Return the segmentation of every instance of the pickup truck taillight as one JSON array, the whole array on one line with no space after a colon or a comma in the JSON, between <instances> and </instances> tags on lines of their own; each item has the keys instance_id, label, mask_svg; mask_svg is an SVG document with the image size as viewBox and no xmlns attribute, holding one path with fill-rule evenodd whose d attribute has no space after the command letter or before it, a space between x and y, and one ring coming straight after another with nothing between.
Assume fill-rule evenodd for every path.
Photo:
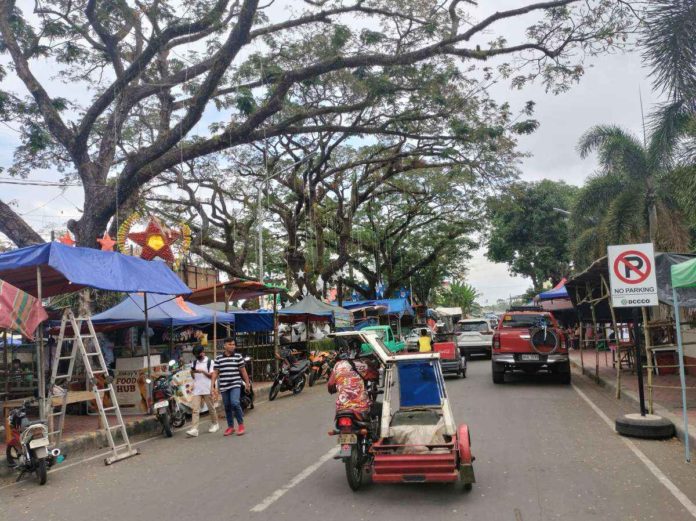
<instances>
[{"instance_id":1,"label":"pickup truck taillight","mask_svg":"<svg viewBox=\"0 0 696 521\"><path fill-rule=\"evenodd\" d=\"M500 349L501 344L500 343L500 337L499 333L495 333L493 337L492 346L493 349Z\"/></svg>"}]
</instances>

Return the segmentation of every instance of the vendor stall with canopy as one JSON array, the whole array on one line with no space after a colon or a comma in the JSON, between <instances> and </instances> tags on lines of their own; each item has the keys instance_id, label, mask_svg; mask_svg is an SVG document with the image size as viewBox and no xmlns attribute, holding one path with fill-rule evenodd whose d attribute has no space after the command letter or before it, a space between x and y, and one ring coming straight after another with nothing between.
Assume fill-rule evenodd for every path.
<instances>
[{"instance_id":1,"label":"vendor stall with canopy","mask_svg":"<svg viewBox=\"0 0 696 521\"><path fill-rule=\"evenodd\" d=\"M145 294L144 299L147 303L147 294L184 295L191 293L190 289L179 279L165 263L157 261L148 261L118 253L80 247L72 247L55 242L26 247L0 254L0 278L35 297L40 301L44 298L77 291L84 288L89 288L130 293L141 292ZM40 412L44 411L45 384L43 370L38 370L38 381L40 401ZM43 368L43 335L38 335L37 348L37 367Z\"/></svg>"}]
</instances>

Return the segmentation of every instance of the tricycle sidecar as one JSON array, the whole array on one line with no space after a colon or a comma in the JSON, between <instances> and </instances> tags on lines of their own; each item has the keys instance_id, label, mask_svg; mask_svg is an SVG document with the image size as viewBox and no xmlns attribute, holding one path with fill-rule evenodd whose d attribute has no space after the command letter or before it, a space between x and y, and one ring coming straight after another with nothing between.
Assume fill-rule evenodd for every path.
<instances>
[{"instance_id":1,"label":"tricycle sidecar","mask_svg":"<svg viewBox=\"0 0 696 521\"><path fill-rule=\"evenodd\" d=\"M372 477L374 483L383 483L461 482L468 491L475 481L473 469L468 428L464 423L458 427L454 422L446 390L438 353L400 354L396 355L388 351L376 337L368 333L350 332L336 335L361 335L364 342L369 342L375 355L384 368L381 386L383 394L378 432L373 434L371 442L360 464Z\"/></svg>"}]
</instances>

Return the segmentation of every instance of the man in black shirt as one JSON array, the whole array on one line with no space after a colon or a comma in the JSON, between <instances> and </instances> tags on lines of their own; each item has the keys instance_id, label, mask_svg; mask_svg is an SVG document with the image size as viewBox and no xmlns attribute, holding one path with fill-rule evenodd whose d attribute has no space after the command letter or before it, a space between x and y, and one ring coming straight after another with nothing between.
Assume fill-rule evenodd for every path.
<instances>
[{"instance_id":1,"label":"man in black shirt","mask_svg":"<svg viewBox=\"0 0 696 521\"><path fill-rule=\"evenodd\" d=\"M228 427L224 433L225 437L235 433L234 420L237 419L237 435L241 437L245 432L243 412L240 402L243 381L246 389L250 389L250 381L245 366L244 357L239 353L235 353L236 345L233 338L229 337L224 340L224 352L215 359L213 382L222 396Z\"/></svg>"}]
</instances>

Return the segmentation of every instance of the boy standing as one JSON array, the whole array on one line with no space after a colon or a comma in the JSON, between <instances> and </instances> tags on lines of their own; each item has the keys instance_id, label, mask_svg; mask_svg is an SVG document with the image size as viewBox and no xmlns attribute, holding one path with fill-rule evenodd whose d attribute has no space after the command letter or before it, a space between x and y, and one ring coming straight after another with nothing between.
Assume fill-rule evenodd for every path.
<instances>
[{"instance_id":1,"label":"boy standing","mask_svg":"<svg viewBox=\"0 0 696 521\"><path fill-rule=\"evenodd\" d=\"M234 420L237 419L237 435L241 437L245 432L243 413L240 401L242 389L242 381L246 385L246 389L250 389L250 381L247 373L243 355L235 352L236 346L233 338L229 337L224 340L224 350L222 354L218 355L215 361L213 380L213 385L217 384L217 388L222 396L228 426L224 433L225 437L235 433Z\"/></svg>"},{"instance_id":2,"label":"boy standing","mask_svg":"<svg viewBox=\"0 0 696 521\"><path fill-rule=\"evenodd\" d=\"M192 372L194 380L192 403L192 428L185 433L189 436L197 437L199 433L198 429L201 403L203 400L207 406L212 420L212 424L208 431L212 433L219 431L217 413L212 396L212 381L214 373L214 366L212 361L205 354L202 346L198 345L193 348L194 360L192 364Z\"/></svg>"}]
</instances>

